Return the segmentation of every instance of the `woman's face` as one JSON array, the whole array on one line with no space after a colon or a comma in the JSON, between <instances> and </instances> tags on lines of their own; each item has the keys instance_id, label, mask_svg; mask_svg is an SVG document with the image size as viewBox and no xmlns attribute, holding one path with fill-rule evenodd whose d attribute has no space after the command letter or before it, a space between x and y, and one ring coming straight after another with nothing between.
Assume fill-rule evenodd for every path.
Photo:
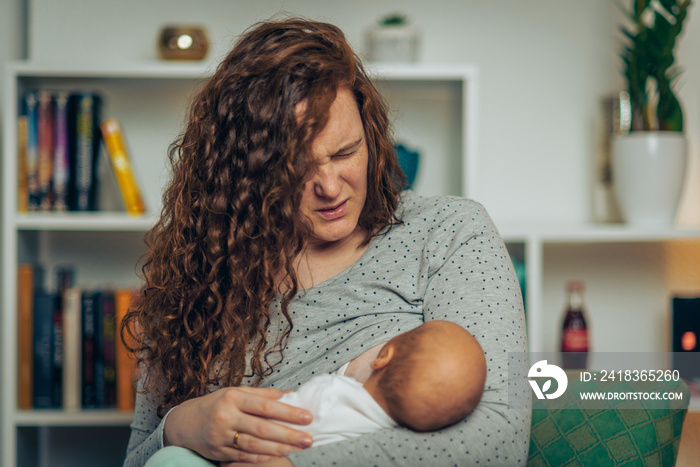
<instances>
[{"instance_id":1,"label":"woman's face","mask_svg":"<svg viewBox=\"0 0 700 467\"><path fill-rule=\"evenodd\" d=\"M304 187L300 207L301 214L310 219L314 232L308 244L320 246L348 239L356 232L359 218L365 203L367 188L368 151L362 121L354 95L348 88L340 88L330 110L328 123L312 143L312 153L318 165L316 171Z\"/></svg>"}]
</instances>

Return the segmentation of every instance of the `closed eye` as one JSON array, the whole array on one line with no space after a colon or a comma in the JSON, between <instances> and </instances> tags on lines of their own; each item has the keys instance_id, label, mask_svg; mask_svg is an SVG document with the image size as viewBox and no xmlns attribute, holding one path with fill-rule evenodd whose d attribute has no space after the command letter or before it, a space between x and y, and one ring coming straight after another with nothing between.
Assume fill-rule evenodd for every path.
<instances>
[{"instance_id":1,"label":"closed eye","mask_svg":"<svg viewBox=\"0 0 700 467\"><path fill-rule=\"evenodd\" d=\"M330 157L334 158L347 158L352 156L357 153L362 145L364 139L362 136L360 139L345 147L340 149L337 153Z\"/></svg>"},{"instance_id":2,"label":"closed eye","mask_svg":"<svg viewBox=\"0 0 700 467\"><path fill-rule=\"evenodd\" d=\"M338 159L338 158L342 159L344 158L348 158L356 154L358 150L354 150L354 151L347 153L341 154L337 154L331 157L334 159Z\"/></svg>"}]
</instances>

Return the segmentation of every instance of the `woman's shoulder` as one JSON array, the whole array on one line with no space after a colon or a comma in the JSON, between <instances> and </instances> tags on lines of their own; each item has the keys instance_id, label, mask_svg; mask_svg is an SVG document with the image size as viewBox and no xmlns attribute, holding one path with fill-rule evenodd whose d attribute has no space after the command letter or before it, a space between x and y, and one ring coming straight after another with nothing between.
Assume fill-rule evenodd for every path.
<instances>
[{"instance_id":1,"label":"woman's shoulder","mask_svg":"<svg viewBox=\"0 0 700 467\"><path fill-rule=\"evenodd\" d=\"M464 220L468 220L480 222L488 217L488 214L483 206L477 201L467 198L452 195L424 196L418 194L410 190L405 190L402 195L398 213L404 223L433 223L457 217Z\"/></svg>"}]
</instances>

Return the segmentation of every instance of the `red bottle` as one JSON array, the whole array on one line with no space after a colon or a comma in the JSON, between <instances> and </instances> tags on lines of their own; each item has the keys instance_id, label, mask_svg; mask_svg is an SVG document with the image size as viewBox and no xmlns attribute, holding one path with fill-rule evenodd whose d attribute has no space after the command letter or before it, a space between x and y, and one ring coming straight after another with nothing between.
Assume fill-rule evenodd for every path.
<instances>
[{"instance_id":1,"label":"red bottle","mask_svg":"<svg viewBox=\"0 0 700 467\"><path fill-rule=\"evenodd\" d=\"M567 283L567 295L568 293L566 313L562 328L562 334L561 347L563 367L573 369L585 369L587 365L587 360L589 348L589 339L587 326L584 314L583 298L584 284L580 281L571 281Z\"/></svg>"}]
</instances>

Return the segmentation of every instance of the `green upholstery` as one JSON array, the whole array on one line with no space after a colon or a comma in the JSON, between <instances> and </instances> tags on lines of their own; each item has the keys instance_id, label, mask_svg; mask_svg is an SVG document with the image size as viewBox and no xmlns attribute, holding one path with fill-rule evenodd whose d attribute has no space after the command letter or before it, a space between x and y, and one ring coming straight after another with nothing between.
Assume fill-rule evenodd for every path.
<instances>
[{"instance_id":1,"label":"green upholstery","mask_svg":"<svg viewBox=\"0 0 700 467\"><path fill-rule=\"evenodd\" d=\"M653 408L624 409L619 402L617 408L599 409L582 408L582 403L570 396L580 389L591 391L591 382L583 383L577 381L578 373L569 373L569 385L564 396L564 404L555 409L548 407L547 402L533 397L533 404L530 446L527 465L534 467L588 467L625 466L629 467L674 466L677 457L683 423L687 410L690 395L687 385L683 382L644 383L644 390L679 390L683 392L683 401L666 402L667 408L658 408L659 401ZM641 387L634 383L617 383L615 390L639 391Z\"/></svg>"}]
</instances>

